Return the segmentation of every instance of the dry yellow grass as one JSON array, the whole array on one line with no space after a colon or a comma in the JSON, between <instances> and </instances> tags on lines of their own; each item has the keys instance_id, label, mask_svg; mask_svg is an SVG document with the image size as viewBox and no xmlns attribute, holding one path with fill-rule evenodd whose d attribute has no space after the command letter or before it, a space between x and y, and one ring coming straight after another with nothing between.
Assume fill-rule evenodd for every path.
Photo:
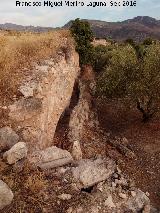
<instances>
[{"instance_id":1,"label":"dry yellow grass","mask_svg":"<svg viewBox=\"0 0 160 213\"><path fill-rule=\"evenodd\" d=\"M39 190L44 190L46 188L47 184L47 180L45 178L43 173L38 171L36 171L38 172L29 176L24 184L24 187L29 190L33 193L37 193L41 191Z\"/></svg>"},{"instance_id":2,"label":"dry yellow grass","mask_svg":"<svg viewBox=\"0 0 160 213\"><path fill-rule=\"evenodd\" d=\"M63 46L64 38L69 38L70 36L68 31L62 30L58 30L60 31L56 31L44 33L29 33L7 32L0 32L0 89L0 100L7 98L12 97L16 91L18 85L24 74L25 70L24 68L32 69L32 61L37 63L41 61L49 58L53 56L57 49Z\"/></svg>"}]
</instances>

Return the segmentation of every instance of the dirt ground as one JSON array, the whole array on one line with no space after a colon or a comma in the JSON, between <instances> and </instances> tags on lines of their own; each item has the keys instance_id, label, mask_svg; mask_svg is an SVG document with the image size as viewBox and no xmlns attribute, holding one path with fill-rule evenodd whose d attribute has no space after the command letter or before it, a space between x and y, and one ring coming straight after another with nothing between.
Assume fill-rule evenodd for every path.
<instances>
[{"instance_id":1,"label":"dirt ground","mask_svg":"<svg viewBox=\"0 0 160 213\"><path fill-rule=\"evenodd\" d=\"M127 138L129 142L129 146L132 151L136 154L136 159L128 159L125 157L121 159L121 168L124 173L130 177L141 190L150 194L150 199L153 206L160 208L160 121L157 117L151 121L147 123L143 123L141 119L141 114L136 110L131 110L125 109L123 105L113 102L107 103L103 103L97 100L97 106L98 114L100 125L105 132L109 132L113 135Z\"/></svg>"}]
</instances>

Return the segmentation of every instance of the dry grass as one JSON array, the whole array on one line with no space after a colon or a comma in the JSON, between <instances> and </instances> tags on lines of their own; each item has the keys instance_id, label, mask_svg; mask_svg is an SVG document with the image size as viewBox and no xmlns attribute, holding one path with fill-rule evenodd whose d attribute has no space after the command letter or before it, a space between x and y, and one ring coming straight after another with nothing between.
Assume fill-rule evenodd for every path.
<instances>
[{"instance_id":1,"label":"dry grass","mask_svg":"<svg viewBox=\"0 0 160 213\"><path fill-rule=\"evenodd\" d=\"M45 189L47 185L47 180L45 178L43 173L38 171L37 173L33 174L26 179L28 180L26 180L24 185L26 189L30 190L32 193L36 193L40 192L40 191Z\"/></svg>"},{"instance_id":2,"label":"dry grass","mask_svg":"<svg viewBox=\"0 0 160 213\"><path fill-rule=\"evenodd\" d=\"M31 70L33 63L38 63L42 60L48 59L54 55L57 50L62 47L65 39L70 37L69 32L64 30L60 30L56 31L44 33L29 33L7 32L0 32L0 89L0 98L8 97L12 97L16 92L17 87L25 72L26 68Z\"/></svg>"},{"instance_id":3,"label":"dry grass","mask_svg":"<svg viewBox=\"0 0 160 213\"><path fill-rule=\"evenodd\" d=\"M29 163L24 161L24 165L23 163L21 169L19 170L20 167L16 167L16 170L13 166L6 164L0 157L0 164L1 168L0 173L0 179L2 180L10 187L14 194L14 198L11 205L8 206L4 209L1 211L0 209L0 213L29 213L42 212L43 207L44 205L48 205L48 203L45 203L44 199L47 188L48 186L49 188L48 181L44 173L45 172L40 171L37 169L33 169Z\"/></svg>"}]
</instances>

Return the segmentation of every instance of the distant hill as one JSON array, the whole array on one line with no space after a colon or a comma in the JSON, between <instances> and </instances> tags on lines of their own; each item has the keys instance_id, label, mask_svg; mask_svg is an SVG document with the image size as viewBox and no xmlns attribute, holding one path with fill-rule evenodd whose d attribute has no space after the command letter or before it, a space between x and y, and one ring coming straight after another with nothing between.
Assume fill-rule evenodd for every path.
<instances>
[{"instance_id":1,"label":"distant hill","mask_svg":"<svg viewBox=\"0 0 160 213\"><path fill-rule=\"evenodd\" d=\"M110 22L95 20L85 20L89 22L94 33L96 37L101 38L111 38L117 40L124 40L128 38L132 38L137 41L141 41L147 37L151 37L156 39L160 39L160 20L157 20L153 18L146 16L139 16L132 19L130 19L120 22ZM67 28L71 25L72 21L69 21L63 28Z\"/></svg>"},{"instance_id":2,"label":"distant hill","mask_svg":"<svg viewBox=\"0 0 160 213\"><path fill-rule=\"evenodd\" d=\"M29 32L27 31L36 32L43 32L51 30L53 30L53 28L49 27L44 27L36 26L38 27L30 26L24 26L10 23L6 23L4 24L0 24L0 29L3 30L14 30L21 31L25 31Z\"/></svg>"},{"instance_id":3,"label":"distant hill","mask_svg":"<svg viewBox=\"0 0 160 213\"><path fill-rule=\"evenodd\" d=\"M157 20L153 18L146 16L139 16L132 19L130 19L120 22L109 22L97 20L90 20L84 19L89 22L94 33L97 38L111 38L117 40L124 40L128 38L132 38L137 41L141 41L147 37L151 37L156 39L160 39L160 20ZM10 23L5 23L7 24L0 24L0 29L5 30L14 30L23 31L40 32L44 32L56 29L58 28L47 27L43 27L37 26L38 27L30 26L26 26L18 25ZM71 21L66 24L63 28L69 28L71 25L72 21Z\"/></svg>"}]
</instances>

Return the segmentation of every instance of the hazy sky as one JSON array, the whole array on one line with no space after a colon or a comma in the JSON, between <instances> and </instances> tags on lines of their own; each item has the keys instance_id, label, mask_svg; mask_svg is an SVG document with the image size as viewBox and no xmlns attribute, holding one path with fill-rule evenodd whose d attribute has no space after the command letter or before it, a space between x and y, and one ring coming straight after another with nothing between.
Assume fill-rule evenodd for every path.
<instances>
[{"instance_id":1,"label":"hazy sky","mask_svg":"<svg viewBox=\"0 0 160 213\"><path fill-rule=\"evenodd\" d=\"M70 20L78 17L81 18L93 19L109 21L119 21L123 20L137 16L150 16L155 18L160 19L160 0L137 0L137 7L122 7L114 8L109 6L111 0L78 0L80 1L84 1L85 3L91 1L105 1L108 6L106 7L98 7L94 8L90 7L65 7L67 6L59 7L42 7L44 6L38 7L16 7L16 0L0 0L1 5L0 6L0 23L12 22L13 23L25 25L44 26L50 26L54 27L63 25ZM33 1L39 1L43 4L44 0L29 0L33 3ZM123 2L123 0L114 0L117 2ZM65 0L62 0L64 5ZM24 0L18 0L21 1L26 1Z\"/></svg>"}]
</instances>

